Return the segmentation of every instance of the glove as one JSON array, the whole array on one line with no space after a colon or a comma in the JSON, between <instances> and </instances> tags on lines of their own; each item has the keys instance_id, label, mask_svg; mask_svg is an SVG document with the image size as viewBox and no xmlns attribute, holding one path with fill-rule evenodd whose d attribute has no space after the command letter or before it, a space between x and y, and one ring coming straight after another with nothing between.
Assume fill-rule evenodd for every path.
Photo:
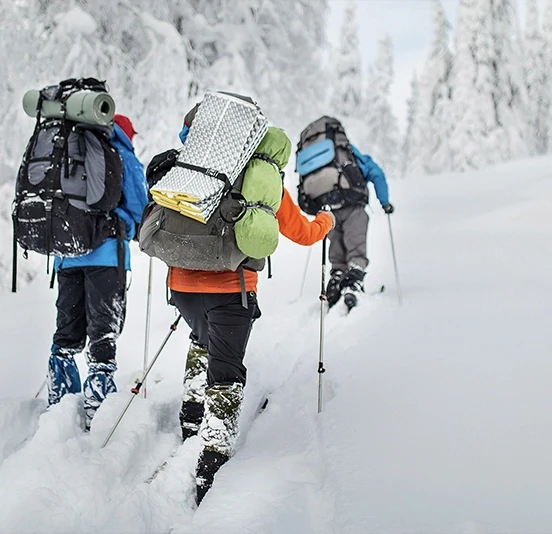
<instances>
[{"instance_id":1,"label":"glove","mask_svg":"<svg viewBox=\"0 0 552 534\"><path fill-rule=\"evenodd\" d=\"M387 203L381 207L383 208L383 209L386 214L392 214L394 211L394 207L391 203Z\"/></svg>"},{"instance_id":2,"label":"glove","mask_svg":"<svg viewBox=\"0 0 552 534\"><path fill-rule=\"evenodd\" d=\"M319 213L324 213L330 216L332 223L332 227L331 225L330 231L334 229L336 224L336 222L335 215L333 214L328 206L324 206L323 209L318 212Z\"/></svg>"}]
</instances>

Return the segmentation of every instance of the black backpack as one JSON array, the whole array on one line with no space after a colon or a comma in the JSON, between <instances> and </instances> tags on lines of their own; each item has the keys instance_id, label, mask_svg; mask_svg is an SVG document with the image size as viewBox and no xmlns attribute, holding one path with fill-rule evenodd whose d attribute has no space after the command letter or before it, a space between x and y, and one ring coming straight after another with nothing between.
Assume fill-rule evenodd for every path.
<instances>
[{"instance_id":1,"label":"black backpack","mask_svg":"<svg viewBox=\"0 0 552 534\"><path fill-rule=\"evenodd\" d=\"M28 143L16 180L15 200L13 204L14 258L13 288L15 292L17 243L26 251L30 250L41 254L71 257L86 254L101 245L107 237L122 237L124 224L119 223L113 211L121 202L122 192L123 166L118 152L110 143L112 127L70 121L64 114L59 118L43 118L41 111L43 99L61 101L61 110L69 95L82 90L106 92L106 83L93 79L63 81L57 86L49 87L42 91L37 107L37 117L34 131Z\"/></svg>"},{"instance_id":2,"label":"black backpack","mask_svg":"<svg viewBox=\"0 0 552 534\"><path fill-rule=\"evenodd\" d=\"M364 205L368 203L368 188L363 175L355 160L349 140L341 123L335 118L324 116L308 125L301 133L296 155L296 171L299 175L298 196L298 204L304 212L314 215L326 204L335 209L347 206L358 205Z\"/></svg>"}]
</instances>

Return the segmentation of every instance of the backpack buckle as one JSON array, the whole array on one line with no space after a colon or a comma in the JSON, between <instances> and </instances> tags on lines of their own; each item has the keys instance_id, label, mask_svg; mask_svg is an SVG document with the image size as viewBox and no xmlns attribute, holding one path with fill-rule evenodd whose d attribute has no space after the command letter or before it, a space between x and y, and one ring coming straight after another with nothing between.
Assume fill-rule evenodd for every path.
<instances>
[{"instance_id":1,"label":"backpack buckle","mask_svg":"<svg viewBox=\"0 0 552 534\"><path fill-rule=\"evenodd\" d=\"M204 172L206 175L215 178L217 178L220 173L216 169L210 168L206 168Z\"/></svg>"}]
</instances>

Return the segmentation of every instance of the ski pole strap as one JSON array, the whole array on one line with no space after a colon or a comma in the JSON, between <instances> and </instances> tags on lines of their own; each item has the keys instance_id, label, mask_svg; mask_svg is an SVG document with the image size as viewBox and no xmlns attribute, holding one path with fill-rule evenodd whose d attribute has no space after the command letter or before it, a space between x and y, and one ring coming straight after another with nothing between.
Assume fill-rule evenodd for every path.
<instances>
[{"instance_id":1,"label":"ski pole strap","mask_svg":"<svg viewBox=\"0 0 552 534\"><path fill-rule=\"evenodd\" d=\"M52 274L51 275L49 288L51 289L55 288L54 287L55 280L56 274L55 266L52 270Z\"/></svg>"},{"instance_id":2,"label":"ski pole strap","mask_svg":"<svg viewBox=\"0 0 552 534\"><path fill-rule=\"evenodd\" d=\"M224 173L217 171L216 169L203 167L179 161L176 161L174 165L184 168L198 172L217 179L222 181L225 185L223 192L229 191L233 187L229 180L228 176Z\"/></svg>"}]
</instances>

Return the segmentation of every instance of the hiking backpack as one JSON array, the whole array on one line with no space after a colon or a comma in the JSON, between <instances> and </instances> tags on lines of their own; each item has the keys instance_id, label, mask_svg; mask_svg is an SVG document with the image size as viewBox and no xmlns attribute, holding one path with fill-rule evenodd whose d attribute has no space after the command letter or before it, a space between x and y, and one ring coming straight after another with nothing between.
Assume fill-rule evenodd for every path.
<instances>
[{"instance_id":1,"label":"hiking backpack","mask_svg":"<svg viewBox=\"0 0 552 534\"><path fill-rule=\"evenodd\" d=\"M353 205L365 205L368 201L368 191L366 181L360 169L357 164L349 141L342 125L338 120L327 116L324 116L310 124L301 132L296 154L296 171L299 175L298 196L298 204L304 212L315 216L325 204L335 209Z\"/></svg>"},{"instance_id":2,"label":"hiking backpack","mask_svg":"<svg viewBox=\"0 0 552 534\"><path fill-rule=\"evenodd\" d=\"M103 243L107 237L120 235L119 224L113 211L121 202L123 173L122 161L117 151L109 142L113 127L70 120L66 115L65 104L70 96L80 91L106 92L106 83L90 78L65 80L58 85L42 89L38 98L35 127L26 149L17 175L15 197L12 214L14 238L14 291L15 287L16 253L17 243L26 251L32 251L49 256L53 255L70 257L83 255L93 250ZM53 101L60 104L58 117L44 117L42 111L43 101Z\"/></svg>"},{"instance_id":3,"label":"hiking backpack","mask_svg":"<svg viewBox=\"0 0 552 534\"><path fill-rule=\"evenodd\" d=\"M292 143L283 131L271 126L256 146L246 165L232 185L228 184L213 214L205 221L196 220L160 203L152 202L146 207L139 233L140 249L149 255L159 258L169 266L194 270L221 271L229 270L242 272L243 268L258 271L264 268L265 260L275 249L278 243L279 228L275 213L279 207L283 194L282 170L288 162ZM179 150L172 149L154 157L146 172L149 186L155 191L156 186L175 167L191 168L189 164L181 160ZM219 172L209 168L192 167L202 173L214 176ZM192 125L197 107L187 117L186 124ZM226 175L217 179L227 180ZM190 136L194 126L190 130Z\"/></svg>"},{"instance_id":4,"label":"hiking backpack","mask_svg":"<svg viewBox=\"0 0 552 534\"><path fill-rule=\"evenodd\" d=\"M187 269L212 271L237 270L241 267L257 271L264 269L265 260L275 249L278 243L279 228L275 215L283 195L282 171L289 158L291 143L283 131L271 126L263 140L234 184L223 196L213 214L205 223L183 215L176 211L151 201L145 209L139 233L140 249L149 255L159 258L168 265ZM145 172L151 188L176 165L179 151L172 149L154 157Z\"/></svg>"}]
</instances>

